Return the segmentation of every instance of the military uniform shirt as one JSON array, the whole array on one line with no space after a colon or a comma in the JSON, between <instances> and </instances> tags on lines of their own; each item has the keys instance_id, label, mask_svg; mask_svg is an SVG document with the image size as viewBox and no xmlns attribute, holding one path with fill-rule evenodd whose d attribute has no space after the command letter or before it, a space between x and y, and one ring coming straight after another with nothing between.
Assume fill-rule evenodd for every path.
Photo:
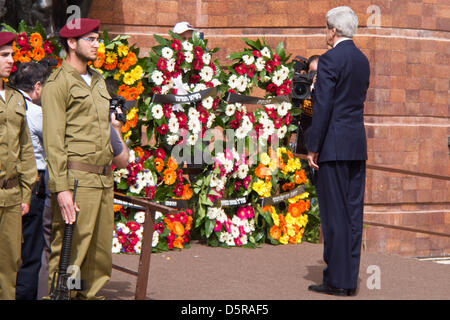
<instances>
[{"instance_id":1,"label":"military uniform shirt","mask_svg":"<svg viewBox=\"0 0 450 320\"><path fill-rule=\"evenodd\" d=\"M101 166L111 166L113 154L110 142L109 111L109 103L110 97L104 79L97 71L90 69L92 80L90 86L83 80L79 72L65 60L61 67L54 71L47 80L42 93L44 147L46 152L49 175L49 182L48 186L51 192L61 192L72 188L75 177L79 180L79 186L103 188L109 188L113 186L112 174L107 176L78 170L68 170L67 166L68 160Z\"/></svg>"}]
</instances>

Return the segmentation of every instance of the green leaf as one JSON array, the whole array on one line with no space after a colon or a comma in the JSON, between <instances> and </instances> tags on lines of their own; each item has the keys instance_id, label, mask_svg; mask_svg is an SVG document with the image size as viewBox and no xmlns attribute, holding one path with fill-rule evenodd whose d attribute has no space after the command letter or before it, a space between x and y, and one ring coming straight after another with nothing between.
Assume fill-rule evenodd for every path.
<instances>
[{"instance_id":1,"label":"green leaf","mask_svg":"<svg viewBox=\"0 0 450 320\"><path fill-rule=\"evenodd\" d=\"M154 34L153 37L154 35L155 40L159 43L164 46L168 46L170 43L170 41L158 35Z\"/></svg>"},{"instance_id":2,"label":"green leaf","mask_svg":"<svg viewBox=\"0 0 450 320\"><path fill-rule=\"evenodd\" d=\"M207 219L206 218L205 227L206 237L209 238L213 231L216 223L215 224L215 220Z\"/></svg>"},{"instance_id":3,"label":"green leaf","mask_svg":"<svg viewBox=\"0 0 450 320\"><path fill-rule=\"evenodd\" d=\"M5 23L2 23L1 25L4 29L3 31L11 32L15 34L19 33L12 27Z\"/></svg>"},{"instance_id":4,"label":"green leaf","mask_svg":"<svg viewBox=\"0 0 450 320\"><path fill-rule=\"evenodd\" d=\"M282 53L283 55L284 50L284 46L283 42L280 42L277 46L275 50L276 54L281 57Z\"/></svg>"}]
</instances>

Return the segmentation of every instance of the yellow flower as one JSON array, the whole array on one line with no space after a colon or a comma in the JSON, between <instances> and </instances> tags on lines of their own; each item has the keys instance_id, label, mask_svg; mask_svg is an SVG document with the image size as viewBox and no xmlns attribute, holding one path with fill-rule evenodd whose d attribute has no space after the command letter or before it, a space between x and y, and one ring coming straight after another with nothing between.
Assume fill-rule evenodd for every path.
<instances>
[{"instance_id":1,"label":"yellow flower","mask_svg":"<svg viewBox=\"0 0 450 320\"><path fill-rule=\"evenodd\" d=\"M287 235L290 237L294 237L296 234L295 228L291 225L288 225L287 231Z\"/></svg>"},{"instance_id":2,"label":"yellow flower","mask_svg":"<svg viewBox=\"0 0 450 320\"><path fill-rule=\"evenodd\" d=\"M138 66L135 67L131 72L132 75L135 80L136 81L142 79L142 78L144 74L143 69L142 67L138 65Z\"/></svg>"},{"instance_id":3,"label":"yellow flower","mask_svg":"<svg viewBox=\"0 0 450 320\"><path fill-rule=\"evenodd\" d=\"M117 54L113 52L107 52L106 55L106 61L105 59L106 64L115 64L113 63L117 62Z\"/></svg>"},{"instance_id":4,"label":"yellow flower","mask_svg":"<svg viewBox=\"0 0 450 320\"><path fill-rule=\"evenodd\" d=\"M100 43L99 46L98 53L103 53L104 55L105 51L105 45L104 43Z\"/></svg>"},{"instance_id":5,"label":"yellow flower","mask_svg":"<svg viewBox=\"0 0 450 320\"><path fill-rule=\"evenodd\" d=\"M135 80L130 72L126 73L125 74L123 80L123 81L126 85L130 86L134 84Z\"/></svg>"},{"instance_id":6,"label":"yellow flower","mask_svg":"<svg viewBox=\"0 0 450 320\"><path fill-rule=\"evenodd\" d=\"M280 147L282 148L278 148L277 151L277 156L280 157L281 157L282 153L287 153L287 151L285 147Z\"/></svg>"},{"instance_id":7,"label":"yellow flower","mask_svg":"<svg viewBox=\"0 0 450 320\"><path fill-rule=\"evenodd\" d=\"M287 213L285 218L286 222L288 225L288 226L293 224L295 223L295 219L289 214L291 213Z\"/></svg>"},{"instance_id":8,"label":"yellow flower","mask_svg":"<svg viewBox=\"0 0 450 320\"><path fill-rule=\"evenodd\" d=\"M287 233L285 234L281 237L280 236L279 242L283 244L288 244L289 239L289 235Z\"/></svg>"},{"instance_id":9,"label":"yellow flower","mask_svg":"<svg viewBox=\"0 0 450 320\"><path fill-rule=\"evenodd\" d=\"M130 129L123 137L123 138L125 141L130 137L132 132L131 131Z\"/></svg>"},{"instance_id":10,"label":"yellow flower","mask_svg":"<svg viewBox=\"0 0 450 320\"><path fill-rule=\"evenodd\" d=\"M120 57L123 57L128 55L128 50L129 52L128 46L124 45L119 45L117 49L117 51Z\"/></svg>"},{"instance_id":11,"label":"yellow flower","mask_svg":"<svg viewBox=\"0 0 450 320\"><path fill-rule=\"evenodd\" d=\"M268 182L267 183L262 180L258 179L257 181L253 183L252 188L255 191L262 197L268 197L270 196L270 192L272 188L272 184L270 181Z\"/></svg>"},{"instance_id":12,"label":"yellow flower","mask_svg":"<svg viewBox=\"0 0 450 320\"><path fill-rule=\"evenodd\" d=\"M271 214L271 216L274 222L274 225L279 226L280 221L279 220L278 214L274 211Z\"/></svg>"},{"instance_id":13,"label":"yellow flower","mask_svg":"<svg viewBox=\"0 0 450 320\"><path fill-rule=\"evenodd\" d=\"M138 109L136 108L132 108L128 113L126 117L127 121L130 121L134 119L136 114L138 111Z\"/></svg>"},{"instance_id":14,"label":"yellow flower","mask_svg":"<svg viewBox=\"0 0 450 320\"><path fill-rule=\"evenodd\" d=\"M264 153L261 154L260 159L261 163L266 166L268 166L269 165L271 160L268 154L264 152Z\"/></svg>"},{"instance_id":15,"label":"yellow flower","mask_svg":"<svg viewBox=\"0 0 450 320\"><path fill-rule=\"evenodd\" d=\"M113 78L114 78L114 80L118 81L122 75L124 73L121 71L119 72L118 72L115 74Z\"/></svg>"}]
</instances>

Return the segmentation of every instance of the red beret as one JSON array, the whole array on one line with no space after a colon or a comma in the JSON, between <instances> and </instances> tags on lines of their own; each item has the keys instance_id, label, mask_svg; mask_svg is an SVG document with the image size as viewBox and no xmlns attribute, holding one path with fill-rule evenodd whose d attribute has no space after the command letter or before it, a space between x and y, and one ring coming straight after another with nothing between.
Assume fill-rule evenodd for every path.
<instances>
[{"instance_id":1,"label":"red beret","mask_svg":"<svg viewBox=\"0 0 450 320\"><path fill-rule=\"evenodd\" d=\"M80 37L93 31L99 28L100 20L94 19L83 18L79 19L74 19L70 21L61 29L59 33L62 38L75 38Z\"/></svg>"},{"instance_id":2,"label":"red beret","mask_svg":"<svg viewBox=\"0 0 450 320\"><path fill-rule=\"evenodd\" d=\"M0 32L0 46L2 46L10 43L16 39L16 35L14 33L10 32Z\"/></svg>"}]
</instances>

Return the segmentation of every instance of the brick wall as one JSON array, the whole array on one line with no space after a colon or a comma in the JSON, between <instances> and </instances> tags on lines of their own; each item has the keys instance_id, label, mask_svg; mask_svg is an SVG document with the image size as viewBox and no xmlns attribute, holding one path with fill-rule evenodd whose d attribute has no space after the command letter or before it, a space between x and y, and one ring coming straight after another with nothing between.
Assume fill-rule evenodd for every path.
<instances>
[{"instance_id":1,"label":"brick wall","mask_svg":"<svg viewBox=\"0 0 450 320\"><path fill-rule=\"evenodd\" d=\"M209 46L221 48L216 57L224 64L229 53L243 48L242 37L253 39L263 36L273 47L282 41L288 53L307 57L314 54L321 54L327 50L324 38L325 12L338 5L350 5L359 16L360 26L355 42L369 58L371 65L371 82L365 110L365 121L368 139L369 164L432 174L450 176L449 149L446 138L450 136L449 113L450 37L450 5L448 1L428 0L403 1L377 0L318 1L296 0L285 1L251 0L208 1L196 0L163 1L149 0L96 0L92 6L90 16L101 19L103 27L114 33L129 34L132 42L137 42L143 56L155 43L151 34L165 34L178 21L188 21L205 33ZM365 220L450 233L450 181L441 180L372 170L367 170ZM450 254L450 238L429 235L370 226L366 226L364 233L364 249L373 252L385 252L411 256L417 256Z\"/></svg>"}]
</instances>

